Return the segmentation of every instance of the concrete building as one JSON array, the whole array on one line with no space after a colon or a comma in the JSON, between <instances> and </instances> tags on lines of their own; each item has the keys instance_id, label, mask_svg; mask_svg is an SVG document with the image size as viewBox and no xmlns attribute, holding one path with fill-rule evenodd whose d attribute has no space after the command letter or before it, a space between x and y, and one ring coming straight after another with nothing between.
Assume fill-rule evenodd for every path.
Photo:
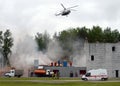
<instances>
[{"instance_id":1,"label":"concrete building","mask_svg":"<svg viewBox=\"0 0 120 86\"><path fill-rule=\"evenodd\" d=\"M85 43L84 50L86 52L84 52L86 56L86 64L87 70L100 68L104 68L107 69L108 73L108 76L111 77L118 77L116 78L120 77L120 43Z\"/></svg>"},{"instance_id":2,"label":"concrete building","mask_svg":"<svg viewBox=\"0 0 120 86\"><path fill-rule=\"evenodd\" d=\"M55 66L57 67L53 66L54 67L47 66L49 67L45 67L45 69L49 69L53 71L54 73L59 72L60 73L60 77L79 77L84 74L86 73L86 67L59 67ZM72 74L72 75L71 76L71 74Z\"/></svg>"},{"instance_id":3,"label":"concrete building","mask_svg":"<svg viewBox=\"0 0 120 86\"><path fill-rule=\"evenodd\" d=\"M108 76L111 78L119 78L120 76L120 43L90 43L86 42L82 44L84 45L79 47L81 47L79 52L80 52L79 56L77 58L77 62L80 63L79 65L75 66L68 67L70 66L64 67L54 67L56 66L50 67L45 67L45 69L49 69L55 71L53 72L58 71L60 72L60 76L63 77L68 77L70 76L70 72L72 71L74 75L73 77L75 77L75 72L79 76L83 74L85 74L85 72L92 69L96 69L100 68L107 69L108 73ZM78 58L80 58L83 57L85 61L84 61ZM83 66L84 64L86 66ZM82 63L83 65L81 65Z\"/></svg>"}]
</instances>

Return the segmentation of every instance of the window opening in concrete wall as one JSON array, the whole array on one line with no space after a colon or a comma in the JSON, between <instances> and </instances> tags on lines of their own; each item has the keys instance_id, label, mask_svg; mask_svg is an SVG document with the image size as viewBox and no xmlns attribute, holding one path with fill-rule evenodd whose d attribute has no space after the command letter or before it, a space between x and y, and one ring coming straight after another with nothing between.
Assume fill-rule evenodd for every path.
<instances>
[{"instance_id":1,"label":"window opening in concrete wall","mask_svg":"<svg viewBox=\"0 0 120 86\"><path fill-rule=\"evenodd\" d=\"M115 70L115 75L117 79L119 76L119 70Z\"/></svg>"},{"instance_id":2,"label":"window opening in concrete wall","mask_svg":"<svg viewBox=\"0 0 120 86\"><path fill-rule=\"evenodd\" d=\"M94 55L91 55L91 61L94 61Z\"/></svg>"},{"instance_id":3,"label":"window opening in concrete wall","mask_svg":"<svg viewBox=\"0 0 120 86\"><path fill-rule=\"evenodd\" d=\"M115 46L113 46L112 49L112 51L115 51Z\"/></svg>"}]
</instances>

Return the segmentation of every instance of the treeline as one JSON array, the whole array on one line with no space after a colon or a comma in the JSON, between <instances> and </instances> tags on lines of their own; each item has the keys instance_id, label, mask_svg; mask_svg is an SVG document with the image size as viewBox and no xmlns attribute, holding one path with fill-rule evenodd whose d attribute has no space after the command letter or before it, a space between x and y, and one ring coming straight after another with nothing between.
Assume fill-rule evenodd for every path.
<instances>
[{"instance_id":1,"label":"treeline","mask_svg":"<svg viewBox=\"0 0 120 86\"><path fill-rule=\"evenodd\" d=\"M64 30L58 33L56 33L53 35L53 39L56 39L58 42L59 40L59 42L64 49L69 49L71 52L71 43L74 43L74 41L86 40L90 43L94 43L98 42L103 43L116 43L120 41L120 34L118 30L117 29L115 30L110 30L112 29L108 27L104 29L99 26L94 26L91 28L82 27L80 28L81 27L74 28L70 28L66 30ZM50 40L53 40L49 38L51 37L50 36L46 31L45 33L41 34L43 33L38 33L35 35L35 39L39 47L39 50L44 50L47 46L47 42L48 44Z\"/></svg>"},{"instance_id":2,"label":"treeline","mask_svg":"<svg viewBox=\"0 0 120 86\"><path fill-rule=\"evenodd\" d=\"M101 27L97 26L93 26L92 28L85 28L87 27L78 28L80 27L76 28L71 28L67 30L61 31L58 36L59 39L64 39L62 40L66 39L65 40L69 38L74 39L72 40L77 40L82 38L83 39L88 40L89 43L94 43L98 42L103 43L116 43L120 41L120 34L118 30L117 29L112 31L110 27L109 29L108 27L103 30Z\"/></svg>"}]
</instances>

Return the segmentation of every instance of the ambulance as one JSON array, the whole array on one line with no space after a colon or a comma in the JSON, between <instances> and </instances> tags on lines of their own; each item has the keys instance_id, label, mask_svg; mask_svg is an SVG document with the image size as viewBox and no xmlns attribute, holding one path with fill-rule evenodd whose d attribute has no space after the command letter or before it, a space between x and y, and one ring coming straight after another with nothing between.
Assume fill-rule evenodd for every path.
<instances>
[{"instance_id":1,"label":"ambulance","mask_svg":"<svg viewBox=\"0 0 120 86\"><path fill-rule=\"evenodd\" d=\"M107 70L105 69L91 69L93 70L89 70L85 75L83 75L81 79L86 81L89 80L103 80L101 81L109 79L108 78Z\"/></svg>"}]
</instances>

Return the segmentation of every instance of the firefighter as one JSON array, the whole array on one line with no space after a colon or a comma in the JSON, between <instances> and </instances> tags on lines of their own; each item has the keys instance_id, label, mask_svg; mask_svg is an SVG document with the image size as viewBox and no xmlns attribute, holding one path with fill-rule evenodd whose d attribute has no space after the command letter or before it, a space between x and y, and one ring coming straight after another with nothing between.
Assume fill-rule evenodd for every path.
<instances>
[{"instance_id":1,"label":"firefighter","mask_svg":"<svg viewBox=\"0 0 120 86\"><path fill-rule=\"evenodd\" d=\"M60 76L60 74L59 70L56 74L57 78L58 80Z\"/></svg>"},{"instance_id":2,"label":"firefighter","mask_svg":"<svg viewBox=\"0 0 120 86\"><path fill-rule=\"evenodd\" d=\"M54 79L55 75L54 71L52 74L52 78Z\"/></svg>"},{"instance_id":3,"label":"firefighter","mask_svg":"<svg viewBox=\"0 0 120 86\"><path fill-rule=\"evenodd\" d=\"M70 77L73 77L73 72L71 70L70 74Z\"/></svg>"}]
</instances>

